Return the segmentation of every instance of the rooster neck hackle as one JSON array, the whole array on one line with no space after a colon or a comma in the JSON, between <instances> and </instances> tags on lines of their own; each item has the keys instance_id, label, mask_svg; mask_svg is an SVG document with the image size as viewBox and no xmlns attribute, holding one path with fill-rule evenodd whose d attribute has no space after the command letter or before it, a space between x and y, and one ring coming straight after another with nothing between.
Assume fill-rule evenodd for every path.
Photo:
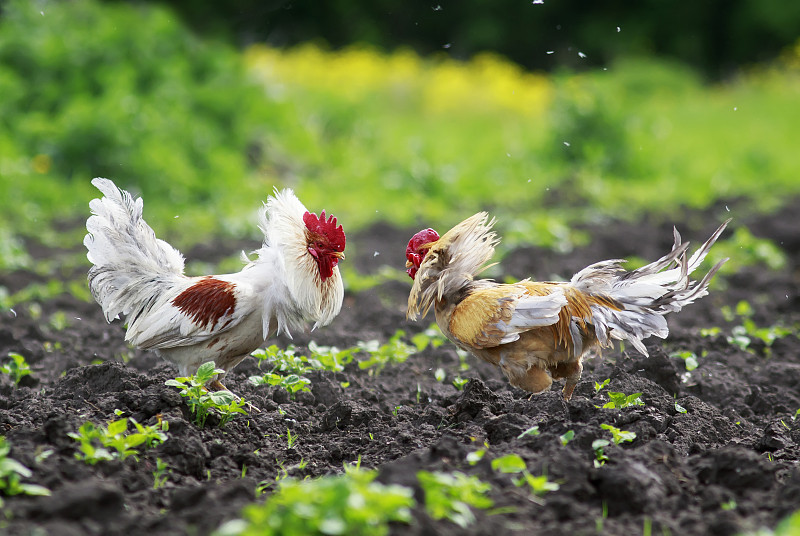
<instances>
[{"instance_id":1,"label":"rooster neck hackle","mask_svg":"<svg viewBox=\"0 0 800 536\"><path fill-rule=\"evenodd\" d=\"M495 247L499 241L492 229L495 219L489 220L487 212L480 212L456 225L431 245L415 275L414 282L409 298L407 315L411 320L425 315L436 300L440 300L457 293L464 293L474 282L474 277L483 269L494 253Z\"/></svg>"},{"instance_id":2,"label":"rooster neck hackle","mask_svg":"<svg viewBox=\"0 0 800 536\"><path fill-rule=\"evenodd\" d=\"M340 310L343 297L343 286L338 267L332 268L330 277L322 279L317 261L309 250L309 231L305 220L309 220L309 212L289 188L281 191L276 190L262 209L259 219L259 226L266 237L263 246L259 253L259 261L268 262L277 254L277 268L280 272L286 285L286 299L291 301L291 305L286 307L296 315L315 322L315 327L329 324ZM291 321L289 314L281 314L278 321L279 331L289 333L289 328L300 328L299 323ZM331 217L324 223L342 232L342 240L336 243L344 247L344 235L341 226L335 227L335 219ZM274 303L265 304L265 311L273 311Z\"/></svg>"}]
</instances>

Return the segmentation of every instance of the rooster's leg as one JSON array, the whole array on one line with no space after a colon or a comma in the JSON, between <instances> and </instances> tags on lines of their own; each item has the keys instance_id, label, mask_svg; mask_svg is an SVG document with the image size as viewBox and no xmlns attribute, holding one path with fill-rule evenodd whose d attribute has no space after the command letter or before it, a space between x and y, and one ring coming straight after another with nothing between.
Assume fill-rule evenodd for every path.
<instances>
[{"instance_id":1,"label":"rooster's leg","mask_svg":"<svg viewBox=\"0 0 800 536\"><path fill-rule=\"evenodd\" d=\"M206 384L206 388L210 391L229 391L229 389L223 385L221 381L215 378L215 379L210 381Z\"/></svg>"},{"instance_id":2,"label":"rooster's leg","mask_svg":"<svg viewBox=\"0 0 800 536\"><path fill-rule=\"evenodd\" d=\"M565 378L566 380L562 393L565 401L569 401L571 398L574 390L581 378L582 370L582 363L580 359L575 361L566 363L560 363L550 369L552 376L557 379L561 378Z\"/></svg>"}]
</instances>

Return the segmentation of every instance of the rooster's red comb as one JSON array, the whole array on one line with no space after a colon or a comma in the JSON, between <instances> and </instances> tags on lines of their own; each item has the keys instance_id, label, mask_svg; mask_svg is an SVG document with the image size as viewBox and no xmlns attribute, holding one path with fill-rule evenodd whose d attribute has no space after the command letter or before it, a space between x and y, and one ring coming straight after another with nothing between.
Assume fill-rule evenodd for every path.
<instances>
[{"instance_id":1,"label":"rooster's red comb","mask_svg":"<svg viewBox=\"0 0 800 536\"><path fill-rule=\"evenodd\" d=\"M439 240L440 236L435 230L428 228L416 233L410 240L407 246L406 254L419 253L420 246L428 245Z\"/></svg>"},{"instance_id":2,"label":"rooster's red comb","mask_svg":"<svg viewBox=\"0 0 800 536\"><path fill-rule=\"evenodd\" d=\"M303 222L308 230L314 232L319 233L327 237L332 247L339 252L344 251L346 240L345 234L341 225L337 225L337 219L331 214L326 221L326 215L324 209L318 218L316 214L307 211L303 217Z\"/></svg>"},{"instance_id":3,"label":"rooster's red comb","mask_svg":"<svg viewBox=\"0 0 800 536\"><path fill-rule=\"evenodd\" d=\"M417 233L412 237L407 246L406 252L407 264L407 273L413 280L431 244L439 240L440 236L435 230L428 228Z\"/></svg>"}]
</instances>

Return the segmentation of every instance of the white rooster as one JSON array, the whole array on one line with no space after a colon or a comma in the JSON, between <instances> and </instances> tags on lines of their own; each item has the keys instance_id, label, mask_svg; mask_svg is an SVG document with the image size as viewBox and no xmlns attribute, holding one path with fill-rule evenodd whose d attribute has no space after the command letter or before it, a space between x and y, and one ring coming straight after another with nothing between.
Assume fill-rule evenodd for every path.
<instances>
[{"instance_id":1,"label":"white rooster","mask_svg":"<svg viewBox=\"0 0 800 536\"><path fill-rule=\"evenodd\" d=\"M258 256L237 273L196 277L184 276L184 260L179 251L158 237L142 217L143 203L107 179L95 178L92 182L105 196L90 202L91 215L86 224L88 233L84 240L92 266L88 272L89 286L94 298L101 305L108 323L124 314L127 321L126 341L139 348L151 350L177 366L182 377L192 373L203 363L212 360L227 373L267 339L275 331L291 336L290 330L304 329L309 321L314 327L328 325L340 311L343 299L343 285L337 264L344 257L345 233L334 217L310 213L289 189L274 192L260 211L259 226L264 235L263 246L255 252ZM208 385L212 390L224 390L219 377Z\"/></svg>"}]
</instances>

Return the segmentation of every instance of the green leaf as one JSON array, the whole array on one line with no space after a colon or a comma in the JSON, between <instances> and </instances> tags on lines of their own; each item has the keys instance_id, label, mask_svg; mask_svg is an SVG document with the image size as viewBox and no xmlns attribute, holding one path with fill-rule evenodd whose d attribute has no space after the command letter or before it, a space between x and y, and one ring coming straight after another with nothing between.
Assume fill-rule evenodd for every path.
<instances>
[{"instance_id":1,"label":"green leaf","mask_svg":"<svg viewBox=\"0 0 800 536\"><path fill-rule=\"evenodd\" d=\"M107 429L109 435L114 436L122 434L126 432L128 427L128 422L126 418L118 420L109 423Z\"/></svg>"},{"instance_id":2,"label":"green leaf","mask_svg":"<svg viewBox=\"0 0 800 536\"><path fill-rule=\"evenodd\" d=\"M526 470L527 466L524 460L518 454L509 454L502 457L493 459L491 463L493 469L498 470L503 473L518 473Z\"/></svg>"},{"instance_id":3,"label":"green leaf","mask_svg":"<svg viewBox=\"0 0 800 536\"><path fill-rule=\"evenodd\" d=\"M216 367L215 362L212 361L201 364L194 376L203 384L204 384L213 377L216 372Z\"/></svg>"},{"instance_id":4,"label":"green leaf","mask_svg":"<svg viewBox=\"0 0 800 536\"><path fill-rule=\"evenodd\" d=\"M165 381L165 385L170 386L178 387L181 388L186 387L184 383L176 379L169 379Z\"/></svg>"},{"instance_id":5,"label":"green leaf","mask_svg":"<svg viewBox=\"0 0 800 536\"><path fill-rule=\"evenodd\" d=\"M533 436L538 435L540 434L539 427L538 425L534 425L521 433L517 436L517 439L520 439L524 437L529 435Z\"/></svg>"}]
</instances>

